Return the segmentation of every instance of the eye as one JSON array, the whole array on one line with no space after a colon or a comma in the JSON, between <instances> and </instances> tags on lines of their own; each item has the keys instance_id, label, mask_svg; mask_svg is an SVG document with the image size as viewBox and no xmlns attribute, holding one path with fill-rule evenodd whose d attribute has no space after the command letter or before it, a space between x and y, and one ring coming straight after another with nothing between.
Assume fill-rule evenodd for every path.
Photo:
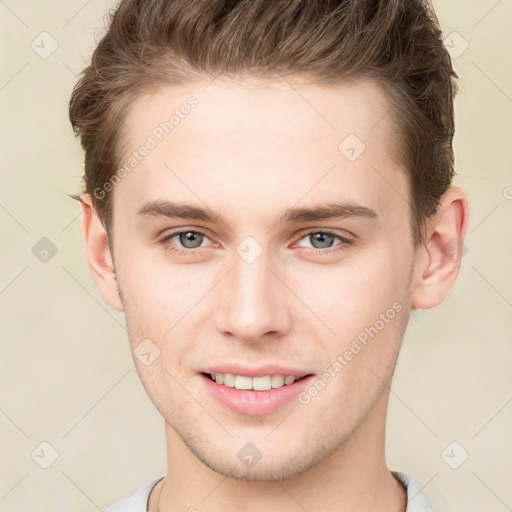
<instances>
[{"instance_id":1,"label":"eye","mask_svg":"<svg viewBox=\"0 0 512 512\"><path fill-rule=\"evenodd\" d=\"M203 242L208 238L204 233L193 230L181 230L170 233L159 242L168 250L177 254L187 256L193 256L201 252L200 248L204 248ZM329 230L318 230L306 232L302 235L301 240L308 239L312 242L312 248L304 247L308 252L312 252L316 254L320 254L324 253L331 254L345 249L353 243L351 239L344 237ZM339 243L332 245L335 239L341 240Z\"/></svg>"},{"instance_id":2,"label":"eye","mask_svg":"<svg viewBox=\"0 0 512 512\"><path fill-rule=\"evenodd\" d=\"M302 239L308 239L311 243L313 247L312 252L319 253L331 253L344 250L354 242L350 239L328 230L319 230L317 231L312 231L305 233ZM340 243L333 245L335 239L340 240ZM334 248L333 250L325 250Z\"/></svg>"},{"instance_id":3,"label":"eye","mask_svg":"<svg viewBox=\"0 0 512 512\"><path fill-rule=\"evenodd\" d=\"M195 252L199 252L195 249L201 248L203 241L207 238L205 234L194 230L182 230L171 233L162 239L161 242L166 249L181 255L191 255ZM175 243L172 239L176 239Z\"/></svg>"}]
</instances>

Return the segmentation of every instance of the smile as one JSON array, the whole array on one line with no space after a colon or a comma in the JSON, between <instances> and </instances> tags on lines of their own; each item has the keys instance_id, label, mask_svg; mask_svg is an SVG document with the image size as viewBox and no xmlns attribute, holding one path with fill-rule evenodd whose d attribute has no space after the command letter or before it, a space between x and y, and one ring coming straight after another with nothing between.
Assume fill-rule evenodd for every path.
<instances>
[{"instance_id":1,"label":"smile","mask_svg":"<svg viewBox=\"0 0 512 512\"><path fill-rule=\"evenodd\" d=\"M205 374L218 384L237 389L242 390L267 391L267 390L280 388L284 386L293 384L296 381L301 379L293 375L286 376L281 374L260 376L261 377L253 377L241 375L237 375L230 373L214 373L212 374Z\"/></svg>"},{"instance_id":2,"label":"smile","mask_svg":"<svg viewBox=\"0 0 512 512\"><path fill-rule=\"evenodd\" d=\"M308 387L315 378L312 373L296 379L296 376L279 374L251 377L229 373L214 373L215 380L210 373L203 372L199 374L203 386L208 395L221 405L241 414L252 416L269 414L294 401L301 392Z\"/></svg>"}]
</instances>

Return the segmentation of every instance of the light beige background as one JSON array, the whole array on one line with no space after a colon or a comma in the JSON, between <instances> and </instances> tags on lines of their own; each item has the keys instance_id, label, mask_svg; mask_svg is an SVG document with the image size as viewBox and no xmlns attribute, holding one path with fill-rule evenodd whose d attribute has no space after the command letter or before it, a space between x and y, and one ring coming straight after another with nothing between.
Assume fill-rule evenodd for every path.
<instances>
[{"instance_id":1,"label":"light beige background","mask_svg":"<svg viewBox=\"0 0 512 512\"><path fill-rule=\"evenodd\" d=\"M103 29L105 16L115 2L102 0L32 1L0 0L1 53L0 102L2 124L0 202L1 249L0 286L1 341L0 458L0 511L96 511L127 495L150 479L165 473L163 423L140 385L129 351L123 316L103 304L87 268L79 229L78 204L65 194L79 192L83 157L67 118L67 103L77 75L86 64ZM418 481L437 511L507 511L512 507L512 342L512 174L511 170L512 76L510 63L512 6L511 0L468 1L437 0L434 4L451 51L464 52L453 61L462 88L456 101L456 183L470 194L470 223L461 273L447 300L435 310L418 312L409 325L393 383L388 420L387 455L389 468L406 472ZM58 42L58 49L45 60L30 47L33 40L42 47L40 34L45 30ZM44 264L31 250L45 236L56 246L57 253ZM51 460L51 450L40 443L48 442L59 455L47 470L37 465ZM464 449L470 457L456 470L444 460L459 461ZM441 454L453 440L459 444L444 459Z\"/></svg>"}]
</instances>

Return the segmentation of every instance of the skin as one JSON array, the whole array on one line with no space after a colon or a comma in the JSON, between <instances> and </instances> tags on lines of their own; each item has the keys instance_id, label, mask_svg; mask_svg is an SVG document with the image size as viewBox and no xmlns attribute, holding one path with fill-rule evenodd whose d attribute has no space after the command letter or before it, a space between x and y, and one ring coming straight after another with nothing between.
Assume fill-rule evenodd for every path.
<instances>
[{"instance_id":1,"label":"skin","mask_svg":"<svg viewBox=\"0 0 512 512\"><path fill-rule=\"evenodd\" d=\"M102 297L109 306L125 313L131 349L148 337L161 353L148 367L133 357L142 382L165 421L169 473L151 492L149 510L167 512L194 510L214 512L379 511L398 512L405 509L407 495L386 466L384 447L389 388L410 312L440 305L454 283L460 267L460 257L446 257L444 248L456 237L463 242L467 226L468 208L466 194L454 186L443 195L437 215L430 220L424 245L413 249L407 176L396 159L385 93L376 83L345 84L329 87L288 81L240 82L218 79L209 85L197 82L178 87L163 87L134 101L126 121L124 162L166 116L193 95L200 104L113 189L113 255L108 247L106 234L88 196L83 196L81 224L88 264ZM206 393L199 372L206 366L228 362L258 366L265 363L285 363L321 376L366 328L371 326L397 302L402 310L305 406L295 399L271 414L255 416L233 412ZM278 225L275 220L289 208L331 201L351 201L377 211L378 219L357 216ZM218 210L225 223L137 215L137 210L148 200L165 199ZM337 147L350 132L363 141L367 149L351 163ZM247 235L256 238L263 253L250 264L238 255L237 248ZM255 465L248 469L235 454L249 441L263 454ZM205 235L194 244L175 236L167 246L160 242L175 229L195 230ZM314 235L326 228L336 234L320 245ZM353 240L339 251L339 236ZM188 251L188 255L172 252L170 247Z\"/></svg>"}]
</instances>

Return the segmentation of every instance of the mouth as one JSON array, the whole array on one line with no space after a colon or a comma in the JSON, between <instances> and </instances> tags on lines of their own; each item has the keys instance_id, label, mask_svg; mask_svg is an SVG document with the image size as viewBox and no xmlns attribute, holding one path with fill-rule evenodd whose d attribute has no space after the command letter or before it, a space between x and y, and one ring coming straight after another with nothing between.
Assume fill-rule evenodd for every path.
<instances>
[{"instance_id":1,"label":"mouth","mask_svg":"<svg viewBox=\"0 0 512 512\"><path fill-rule=\"evenodd\" d=\"M203 386L208 395L221 405L243 415L254 416L269 414L283 407L291 402L313 382L315 378L314 374L298 375L270 374L253 377L228 373L219 373L201 372L199 374Z\"/></svg>"},{"instance_id":2,"label":"mouth","mask_svg":"<svg viewBox=\"0 0 512 512\"><path fill-rule=\"evenodd\" d=\"M257 377L253 377L241 375L237 375L230 373L214 373L200 372L207 378L219 385L240 390L264 391L268 391L272 389L278 389L287 386L289 386L306 378L312 376L312 374L308 374L301 376L279 374L267 375Z\"/></svg>"}]
</instances>

